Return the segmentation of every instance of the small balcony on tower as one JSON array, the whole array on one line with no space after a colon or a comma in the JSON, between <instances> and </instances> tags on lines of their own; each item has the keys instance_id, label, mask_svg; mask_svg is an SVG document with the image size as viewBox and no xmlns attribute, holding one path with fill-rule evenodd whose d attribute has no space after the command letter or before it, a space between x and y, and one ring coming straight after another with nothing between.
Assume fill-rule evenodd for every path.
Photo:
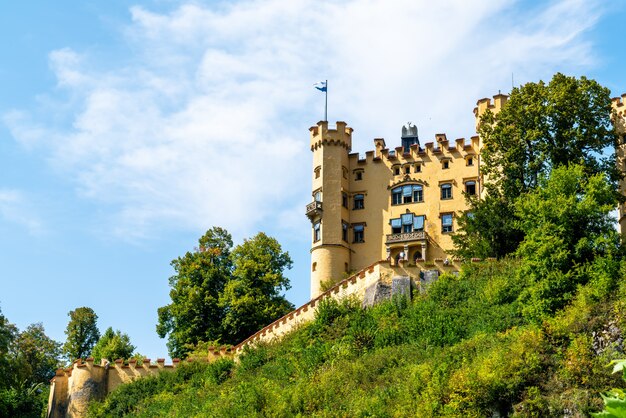
<instances>
[{"instance_id":1,"label":"small balcony on tower","mask_svg":"<svg viewBox=\"0 0 626 418\"><path fill-rule=\"evenodd\" d=\"M316 200L306 205L306 215L310 220L311 222L315 222L315 221L320 219L322 215L323 210L322 207L322 202Z\"/></svg>"}]
</instances>

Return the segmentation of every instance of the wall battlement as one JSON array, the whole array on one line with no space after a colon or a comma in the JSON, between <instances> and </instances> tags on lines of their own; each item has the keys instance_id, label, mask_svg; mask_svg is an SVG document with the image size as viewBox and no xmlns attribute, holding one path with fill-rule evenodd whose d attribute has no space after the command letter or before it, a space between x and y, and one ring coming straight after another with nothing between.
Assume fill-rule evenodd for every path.
<instances>
[{"instance_id":1,"label":"wall battlement","mask_svg":"<svg viewBox=\"0 0 626 418\"><path fill-rule=\"evenodd\" d=\"M155 376L162 372L174 371L182 361L178 359L173 359L171 364L165 364L165 359L159 358L154 365L150 359L137 360L132 359L126 364L120 359L110 362L104 358L99 365L95 363L93 358L75 360L71 367L57 370L55 375L51 380L50 392L47 415L48 418L76 418L85 416L90 401L103 399L111 392L119 386L147 376ZM210 347L208 355L203 361L211 362L222 357L232 358L231 348L222 347L220 348ZM190 359L186 362L197 360Z\"/></svg>"},{"instance_id":2,"label":"wall battlement","mask_svg":"<svg viewBox=\"0 0 626 418\"><path fill-rule=\"evenodd\" d=\"M469 155L478 154L481 146L479 136L471 136L469 142L464 138L458 138L451 144L444 134L437 134L435 140L436 141L426 142L422 148L417 144L411 145L409 152L404 152L403 146L396 147L392 150L384 147L384 140L379 138L374 140L376 150L366 151L364 159L359 153L350 153L348 157L351 164L364 165L372 163L378 163L387 161L390 165L421 162L435 160L443 158L462 159ZM382 140L382 147L380 147L381 142Z\"/></svg>"}]
</instances>

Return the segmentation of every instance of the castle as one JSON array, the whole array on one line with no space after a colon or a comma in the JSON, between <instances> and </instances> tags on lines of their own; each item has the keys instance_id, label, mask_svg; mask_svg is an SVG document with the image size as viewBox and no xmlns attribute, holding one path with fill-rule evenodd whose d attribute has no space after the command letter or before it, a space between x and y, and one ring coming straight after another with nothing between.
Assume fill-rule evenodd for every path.
<instances>
[{"instance_id":1,"label":"castle","mask_svg":"<svg viewBox=\"0 0 626 418\"><path fill-rule=\"evenodd\" d=\"M337 300L354 295L367 305L374 303L381 293L385 298L395 293L409 295L412 288L420 289L442 272L458 270L461 261L449 256L453 247L451 235L457 228L456 213L467 209L465 194L483 196L483 179L480 168L481 139L475 135L468 141L462 138L451 143L444 134L435 135L435 141L420 145L417 128L411 124L402 129L401 146L389 150L383 139L374 139L374 150L365 153L365 159L351 152L352 128L339 121L333 129L324 121L310 128L310 143L313 154L313 173L312 202L306 206L306 214L312 224L311 273L311 300L283 317L273 322L231 349L210 348L205 362L221 357L237 357L247 345L278 339L301 324L312 320L320 301L329 298ZM152 365L148 359L138 363L134 361L94 364L93 359L77 360L70 369L59 369L51 382L48 417L84 417L89 400L102 399L119 385L143 377L174 370L180 362L175 358L172 365L165 365L162 358ZM626 173L626 94L612 100L614 123L619 136L616 146L617 164ZM482 114L488 109L497 114L506 103L508 96L499 94L490 99L480 99L474 111L477 125ZM618 211L622 235L626 237L626 204L621 204ZM626 196L626 180L621 180L619 188Z\"/></svg>"},{"instance_id":2,"label":"castle","mask_svg":"<svg viewBox=\"0 0 626 418\"><path fill-rule=\"evenodd\" d=\"M358 153L350 153L352 146L352 129L343 122L336 122L336 128L330 128L325 120L310 128L310 144L313 155L313 179L312 202L306 206L306 213L312 224L311 273L311 298L318 296L324 285L330 285L352 271L358 271L377 260L391 260L396 265L413 268L413 276L423 270L456 270L460 263L449 254L453 247L451 236L457 228L456 216L461 211L467 210L466 195L482 195L481 155L482 143L480 136L449 141L445 134L437 134L434 141L420 145L417 127L410 124L402 128L401 145L390 150L382 138L374 139L374 150L365 152L365 158L361 158ZM499 94L490 99L480 99L474 111L477 124L487 108L497 114L506 103L508 95Z\"/></svg>"}]
</instances>

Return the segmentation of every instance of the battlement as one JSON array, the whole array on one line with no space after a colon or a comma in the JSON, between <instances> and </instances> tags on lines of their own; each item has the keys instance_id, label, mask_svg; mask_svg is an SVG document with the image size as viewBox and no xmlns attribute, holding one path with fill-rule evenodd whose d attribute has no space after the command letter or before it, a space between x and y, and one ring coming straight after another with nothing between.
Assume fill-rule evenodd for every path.
<instances>
[{"instance_id":1,"label":"battlement","mask_svg":"<svg viewBox=\"0 0 626 418\"><path fill-rule=\"evenodd\" d=\"M92 400L101 400L120 385L148 376L154 376L162 372L174 371L182 361L176 358L172 360L172 364L165 364L165 359L159 357L154 364L150 359L130 359L127 364L121 359L117 359L112 363L103 358L99 365L91 358L77 360L68 368L60 368L56 372L51 381L47 418L82 417L86 415L88 403ZM200 361L211 362L221 357L232 358L231 348L223 347L219 348L209 347L208 355ZM188 359L187 362L198 361L198 359Z\"/></svg>"},{"instance_id":2,"label":"battlement","mask_svg":"<svg viewBox=\"0 0 626 418\"><path fill-rule=\"evenodd\" d=\"M626 92L619 97L614 97L611 102L612 108L614 112L614 118L616 117L617 119L612 121L619 136L626 134Z\"/></svg>"},{"instance_id":3,"label":"battlement","mask_svg":"<svg viewBox=\"0 0 626 418\"><path fill-rule=\"evenodd\" d=\"M341 281L315 298L265 327L237 345L233 350L236 355L240 355L246 346L255 344L261 342L268 342L280 338L284 335L294 330L302 324L313 320L315 316L316 308L322 300L329 298L339 300L351 295L363 295L366 287L381 279L385 266L390 263L385 260L381 260L371 265L351 276Z\"/></svg>"},{"instance_id":4,"label":"battlement","mask_svg":"<svg viewBox=\"0 0 626 418\"><path fill-rule=\"evenodd\" d=\"M350 151L352 142L352 135L353 129L347 126L346 122L340 121L336 121L336 128L330 128L327 121L320 121L317 125L310 128L311 138L311 151L313 151L324 145L335 145L343 147Z\"/></svg>"},{"instance_id":5,"label":"battlement","mask_svg":"<svg viewBox=\"0 0 626 418\"><path fill-rule=\"evenodd\" d=\"M448 139L445 133L435 134L435 141L427 142L422 148L418 144L414 144L409 147L409 152L404 152L404 148L401 146L396 147L392 150L386 148L384 139L380 138L374 139L375 150L367 151L363 159L358 152L349 154L349 158L352 163L362 165L371 163L388 161L392 164L397 164L412 163L444 158L455 159L462 159L469 155L478 154L480 150L480 140L478 136L472 136L468 142L465 138L456 138L452 144Z\"/></svg>"}]
</instances>

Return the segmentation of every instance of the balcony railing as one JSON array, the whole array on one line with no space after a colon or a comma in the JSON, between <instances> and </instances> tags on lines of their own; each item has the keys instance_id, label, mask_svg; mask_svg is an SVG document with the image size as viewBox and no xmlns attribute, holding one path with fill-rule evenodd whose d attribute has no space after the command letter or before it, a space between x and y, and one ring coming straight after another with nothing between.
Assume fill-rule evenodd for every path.
<instances>
[{"instance_id":1,"label":"balcony railing","mask_svg":"<svg viewBox=\"0 0 626 418\"><path fill-rule=\"evenodd\" d=\"M306 205L306 216L312 221L316 218L317 218L321 217L322 209L322 202L318 201L314 201Z\"/></svg>"},{"instance_id":2,"label":"balcony railing","mask_svg":"<svg viewBox=\"0 0 626 418\"><path fill-rule=\"evenodd\" d=\"M387 234L386 239L386 244L405 242L417 241L422 240L426 240L427 236L425 231L412 231L414 232L403 233Z\"/></svg>"}]
</instances>

